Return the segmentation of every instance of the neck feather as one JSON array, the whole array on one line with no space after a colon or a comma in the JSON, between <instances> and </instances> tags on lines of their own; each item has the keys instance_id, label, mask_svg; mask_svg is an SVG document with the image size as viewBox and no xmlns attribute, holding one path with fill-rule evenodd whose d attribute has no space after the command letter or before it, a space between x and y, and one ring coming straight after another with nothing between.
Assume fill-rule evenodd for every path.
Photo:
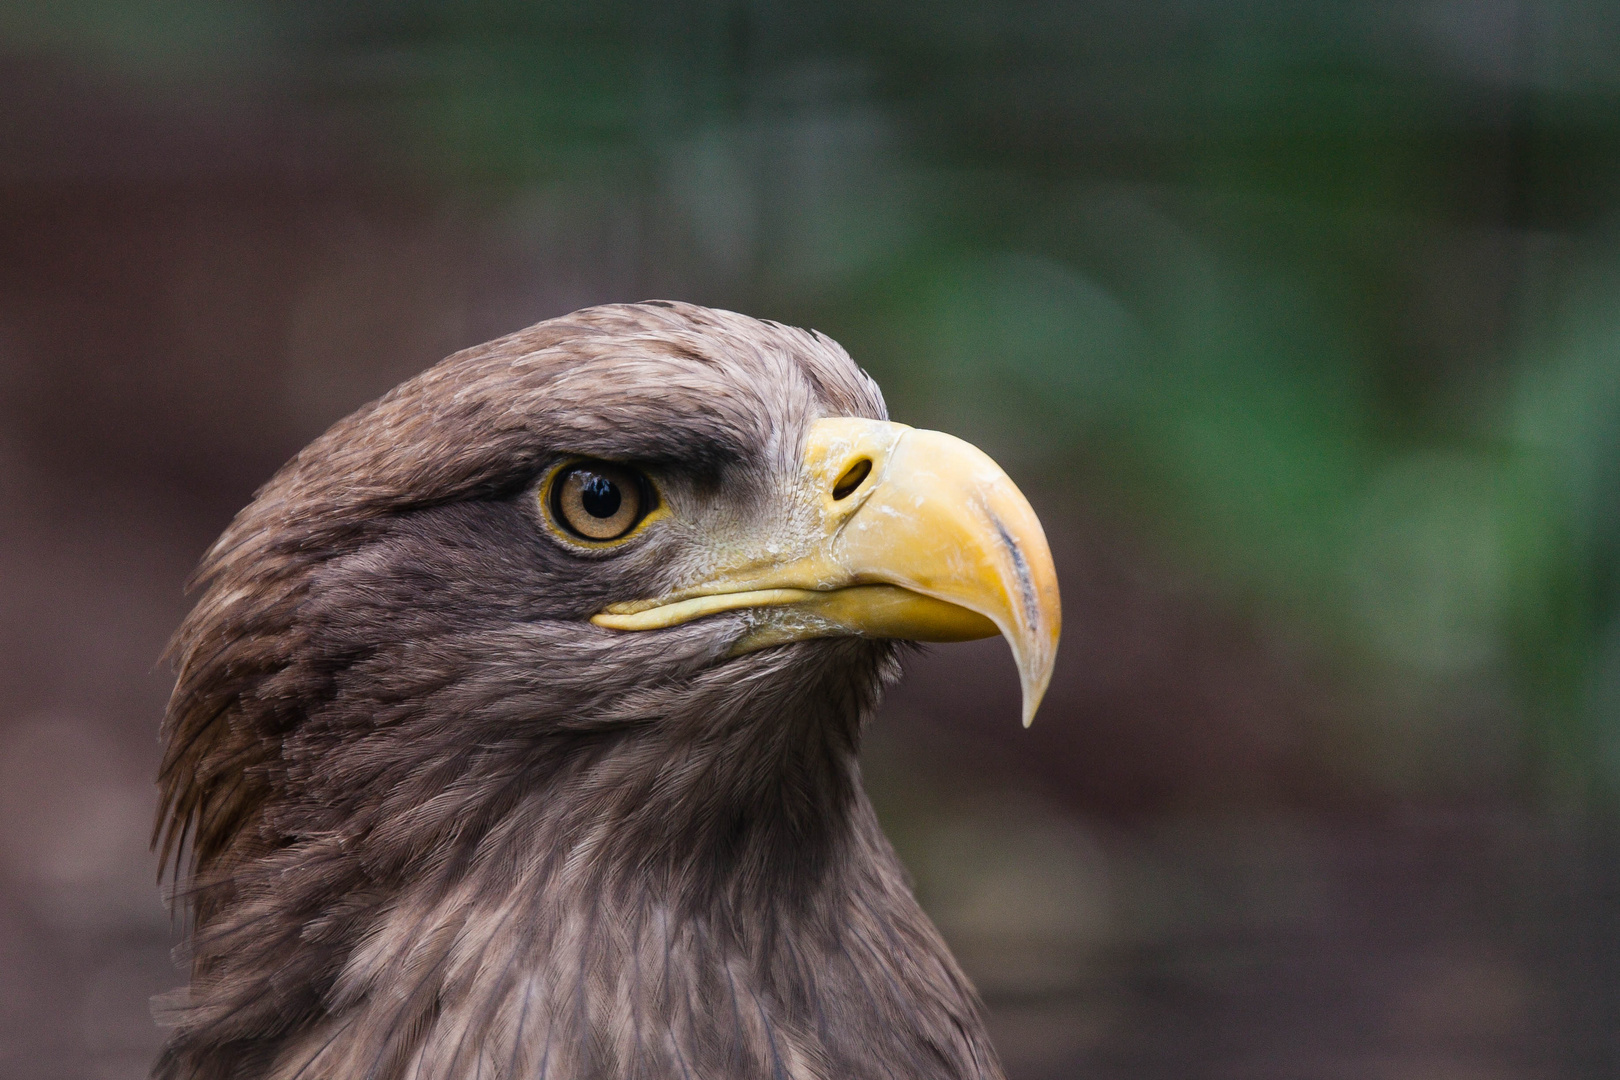
<instances>
[{"instance_id":1,"label":"neck feather","mask_svg":"<svg viewBox=\"0 0 1620 1080\"><path fill-rule=\"evenodd\" d=\"M786 703L773 689L787 680L695 684L681 708L609 729L562 733L522 746L486 745L439 781L430 797L402 781L346 818L343 828L291 830L282 846L232 869L237 885L196 939L196 975L159 1077L392 1078L668 1076L722 1078L1000 1077L973 992L912 896L861 787L855 754L885 656L853 642L790 681L811 690Z\"/></svg>"}]
</instances>

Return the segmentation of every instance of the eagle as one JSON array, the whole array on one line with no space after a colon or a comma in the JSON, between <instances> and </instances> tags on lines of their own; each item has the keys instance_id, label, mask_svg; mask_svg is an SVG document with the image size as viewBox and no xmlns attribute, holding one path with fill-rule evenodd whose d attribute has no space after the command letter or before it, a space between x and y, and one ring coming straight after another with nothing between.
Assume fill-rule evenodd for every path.
<instances>
[{"instance_id":1,"label":"eagle","mask_svg":"<svg viewBox=\"0 0 1620 1080\"><path fill-rule=\"evenodd\" d=\"M205 555L192 585L201 595L169 646L177 678L165 718L156 845L185 912L187 985L157 1003L171 1034L151 1073L156 1080L634 1080L893 1080L1002 1077L975 992L920 906L862 788L857 750L905 643L1005 635L1020 671L1026 725L1050 679L1061 619L1055 570L1039 520L1002 468L963 440L889 421L878 385L824 334L689 304L658 301L590 307L453 355L334 425L272 476Z\"/></svg>"}]
</instances>

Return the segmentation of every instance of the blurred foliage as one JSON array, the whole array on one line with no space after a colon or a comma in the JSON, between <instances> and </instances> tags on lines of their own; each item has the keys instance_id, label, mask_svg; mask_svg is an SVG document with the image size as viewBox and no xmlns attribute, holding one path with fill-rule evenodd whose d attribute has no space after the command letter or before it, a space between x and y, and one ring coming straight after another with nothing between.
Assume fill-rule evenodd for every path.
<instances>
[{"instance_id":1,"label":"blurred foliage","mask_svg":"<svg viewBox=\"0 0 1620 1080\"><path fill-rule=\"evenodd\" d=\"M974 437L1032 481L1055 520L1103 514L1155 539L1166 555L1276 618L1310 625L1369 689L1364 768L1399 788L1507 786L1562 802L1620 789L1620 233L1620 8L1591 0L1272 3L717 2L537 4L524 0L360 0L354 3L67 0L0 11L0 39L19 49L65 52L162 91L290 95L324 113L380 163L467 206L520 215L531 205L608 207L636 248L651 291L678 280L691 297L827 329L881 379L897 416ZM1444 762L1490 760L1449 777Z\"/></svg>"}]
</instances>

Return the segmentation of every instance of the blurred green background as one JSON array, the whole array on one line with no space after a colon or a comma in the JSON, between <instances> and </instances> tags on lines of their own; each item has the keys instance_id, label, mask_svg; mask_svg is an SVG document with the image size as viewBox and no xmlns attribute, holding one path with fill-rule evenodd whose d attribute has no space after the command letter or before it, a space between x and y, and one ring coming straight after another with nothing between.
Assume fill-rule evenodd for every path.
<instances>
[{"instance_id":1,"label":"blurred green background","mask_svg":"<svg viewBox=\"0 0 1620 1080\"><path fill-rule=\"evenodd\" d=\"M0 1070L25 1076L140 1075L152 1044L140 999L175 979L156 957L168 932L137 857L165 680L150 667L181 613L185 570L273 468L338 416L451 351L588 303L671 296L825 330L881 381L896 419L959 433L1002 460L1037 505L1059 556L1068 626L1058 681L1033 732L1018 732L1012 665L988 643L920 656L871 737L867 779L924 898L986 994L1014 1080L1051 1076L1596 1077L1620 1072L1620 935L1613 821L1620 770L1620 6L1584 0L998 3L243 2L62 0L0 7L0 425L0 777L8 846L0 855Z\"/></svg>"}]
</instances>

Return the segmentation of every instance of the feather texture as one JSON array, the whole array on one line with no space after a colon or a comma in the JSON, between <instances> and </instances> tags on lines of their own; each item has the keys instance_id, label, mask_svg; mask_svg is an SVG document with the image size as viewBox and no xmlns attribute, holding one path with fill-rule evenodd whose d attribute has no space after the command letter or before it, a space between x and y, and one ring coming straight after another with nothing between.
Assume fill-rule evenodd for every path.
<instances>
[{"instance_id":1,"label":"feather texture","mask_svg":"<svg viewBox=\"0 0 1620 1080\"><path fill-rule=\"evenodd\" d=\"M816 334L686 305L654 303L588 309L454 356L338 424L282 468L209 551L197 575L202 595L170 647L179 671L166 722L158 844L175 869L191 919L190 984L165 1005L174 1033L153 1074L160 1080L583 1077L820 1078L1000 1077L973 991L915 901L859 783L859 737L896 665L893 644L850 639L801 642L727 659L740 615L719 616L652 634L618 634L585 621L610 601L657 593L701 556L678 538L606 560L565 551L545 537L534 494L545 469L574 453L640 463L708 502L721 523L768 514L771 494L793 468L805 425L822 415L884 416L878 389L833 342Z\"/></svg>"}]
</instances>

